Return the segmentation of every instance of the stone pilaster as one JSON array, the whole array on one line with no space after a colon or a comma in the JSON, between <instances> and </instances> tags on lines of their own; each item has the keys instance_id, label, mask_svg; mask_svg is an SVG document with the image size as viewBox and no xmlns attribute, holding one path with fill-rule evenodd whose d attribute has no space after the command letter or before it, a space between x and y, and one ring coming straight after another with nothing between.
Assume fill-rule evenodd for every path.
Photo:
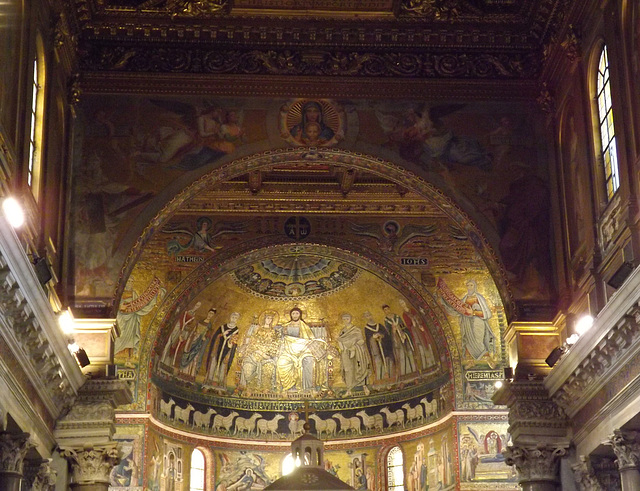
<instances>
[{"instance_id":1,"label":"stone pilaster","mask_svg":"<svg viewBox=\"0 0 640 491\"><path fill-rule=\"evenodd\" d=\"M24 459L29 449L35 446L29 439L30 435L27 433L20 433L0 432L0 491L18 491L20 488L20 483L23 473L23 467Z\"/></svg>"},{"instance_id":2,"label":"stone pilaster","mask_svg":"<svg viewBox=\"0 0 640 491\"><path fill-rule=\"evenodd\" d=\"M51 465L52 459L44 459L46 460L29 461L25 461L24 469L23 484L23 489L30 491L54 491L57 477L57 472Z\"/></svg>"},{"instance_id":3,"label":"stone pilaster","mask_svg":"<svg viewBox=\"0 0 640 491\"><path fill-rule=\"evenodd\" d=\"M71 467L72 489L84 489L107 490L109 485L109 477L113 467L120 462L120 452L117 447L117 443L114 442L109 444L88 446L71 448L65 448L61 449L61 456L68 460Z\"/></svg>"},{"instance_id":4,"label":"stone pilaster","mask_svg":"<svg viewBox=\"0 0 640 491\"><path fill-rule=\"evenodd\" d=\"M503 453L506 459L506 464L515 466L519 475L519 483L522 487L523 491L555 491L560 483L559 474L559 467L560 459L567 454L568 445L554 445L541 443L540 444L528 446L518 445L509 446Z\"/></svg>"},{"instance_id":5,"label":"stone pilaster","mask_svg":"<svg viewBox=\"0 0 640 491\"><path fill-rule=\"evenodd\" d=\"M617 458L617 463L620 473L622 491L640 490L640 432L615 430L607 444L611 446Z\"/></svg>"},{"instance_id":6,"label":"stone pilaster","mask_svg":"<svg viewBox=\"0 0 640 491\"><path fill-rule=\"evenodd\" d=\"M574 473L574 477L579 491L604 491L604 490L597 478L593 469L590 464L589 459L582 455L579 458L579 462L571 466Z\"/></svg>"}]
</instances>

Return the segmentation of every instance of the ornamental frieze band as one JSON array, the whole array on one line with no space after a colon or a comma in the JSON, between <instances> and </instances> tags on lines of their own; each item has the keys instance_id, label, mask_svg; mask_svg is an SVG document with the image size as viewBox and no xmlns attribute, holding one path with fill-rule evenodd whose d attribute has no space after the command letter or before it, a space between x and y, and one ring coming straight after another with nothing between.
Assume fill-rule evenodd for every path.
<instances>
[{"instance_id":1,"label":"ornamental frieze band","mask_svg":"<svg viewBox=\"0 0 640 491\"><path fill-rule=\"evenodd\" d=\"M527 79L535 77L540 68L534 58L523 52L495 54L481 53L474 54L458 53L415 53L335 52L328 51L308 52L289 50L235 50L179 48L173 49L146 46L124 47L101 46L94 49L90 57L83 62L86 70L106 71L113 70L132 72L274 75L432 78Z\"/></svg>"}]
</instances>

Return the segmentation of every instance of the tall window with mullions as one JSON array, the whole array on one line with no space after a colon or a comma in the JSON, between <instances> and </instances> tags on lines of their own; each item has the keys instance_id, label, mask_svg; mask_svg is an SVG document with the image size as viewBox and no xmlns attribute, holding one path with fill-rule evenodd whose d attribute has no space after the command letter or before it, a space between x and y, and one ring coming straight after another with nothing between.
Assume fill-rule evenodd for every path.
<instances>
[{"instance_id":1,"label":"tall window with mullions","mask_svg":"<svg viewBox=\"0 0 640 491\"><path fill-rule=\"evenodd\" d=\"M396 446L389 451L387 458L387 491L404 491L404 474L403 457L401 448Z\"/></svg>"},{"instance_id":2,"label":"tall window with mullions","mask_svg":"<svg viewBox=\"0 0 640 491\"><path fill-rule=\"evenodd\" d=\"M601 145L605 182L608 200L611 200L620 185L617 151L611 99L611 91L609 63L607 48L605 44L602 49L598 65L597 82L597 100Z\"/></svg>"}]
</instances>

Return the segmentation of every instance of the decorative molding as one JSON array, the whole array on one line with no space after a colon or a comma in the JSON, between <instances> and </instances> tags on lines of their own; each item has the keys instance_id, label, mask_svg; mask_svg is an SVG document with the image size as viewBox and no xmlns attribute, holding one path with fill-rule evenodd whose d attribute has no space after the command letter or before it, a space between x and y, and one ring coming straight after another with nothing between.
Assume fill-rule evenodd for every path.
<instances>
[{"instance_id":1,"label":"decorative molding","mask_svg":"<svg viewBox=\"0 0 640 491\"><path fill-rule=\"evenodd\" d=\"M599 314L590 330L578 340L556 365L544 381L554 401L564 409L569 417L573 417L598 391L602 389L625 364L640 352L640 269L636 268Z\"/></svg>"},{"instance_id":2,"label":"decorative molding","mask_svg":"<svg viewBox=\"0 0 640 491\"><path fill-rule=\"evenodd\" d=\"M23 471L23 465L24 459L29 449L33 448L35 445L30 439L30 433L13 433L4 431L0 433L0 474L5 473L12 473L22 475Z\"/></svg>"},{"instance_id":3,"label":"decorative molding","mask_svg":"<svg viewBox=\"0 0 640 491\"><path fill-rule=\"evenodd\" d=\"M7 342L54 419L62 412L70 407L84 378L80 369L67 347L67 340L60 330L55 315L37 278L31 263L22 249L19 239L4 218L0 218L0 308L1 320L4 325L3 334Z\"/></svg>"},{"instance_id":4,"label":"decorative molding","mask_svg":"<svg viewBox=\"0 0 640 491\"><path fill-rule=\"evenodd\" d=\"M99 45L92 48L89 56L82 60L82 69L93 71L122 71L140 73L240 74L265 75L348 77L388 77L434 79L535 79L542 68L536 58L521 50L498 52L483 52L463 53L450 50L399 51L339 50L267 49L263 50L234 48L226 49L220 46L203 48L183 45L171 48L139 44L128 46Z\"/></svg>"},{"instance_id":5,"label":"decorative molding","mask_svg":"<svg viewBox=\"0 0 640 491\"><path fill-rule=\"evenodd\" d=\"M568 376L564 383L553 395L553 399L572 416L588 401L594 389L602 384L624 365L620 360L626 357L632 346L637 353L639 347L640 329L638 322L640 318L640 305L637 304L612 326L606 336L582 362L578 368Z\"/></svg>"},{"instance_id":6,"label":"decorative molding","mask_svg":"<svg viewBox=\"0 0 640 491\"><path fill-rule=\"evenodd\" d=\"M69 461L72 471L72 481L76 484L88 484L109 483L111 470L121 461L120 454L117 443L114 442L109 444L80 447L69 447L61 449L61 456Z\"/></svg>"},{"instance_id":7,"label":"decorative molding","mask_svg":"<svg viewBox=\"0 0 640 491\"><path fill-rule=\"evenodd\" d=\"M543 82L540 92L536 100L541 110L546 114L550 115L554 113L555 109L555 99L551 91L546 82Z\"/></svg>"},{"instance_id":8,"label":"decorative molding","mask_svg":"<svg viewBox=\"0 0 640 491\"><path fill-rule=\"evenodd\" d=\"M605 444L611 446L617 458L617 464L620 471L627 469L637 469L640 465L640 433L635 431L623 431L616 429Z\"/></svg>"},{"instance_id":9,"label":"decorative molding","mask_svg":"<svg viewBox=\"0 0 640 491\"><path fill-rule=\"evenodd\" d=\"M503 453L507 465L515 466L518 472L520 484L532 481L548 481L559 482L559 460L567 454L568 443L559 445L541 444L529 446L523 446L519 445L509 446Z\"/></svg>"},{"instance_id":10,"label":"decorative molding","mask_svg":"<svg viewBox=\"0 0 640 491\"><path fill-rule=\"evenodd\" d=\"M401 4L400 15L414 16L433 20L436 19L453 20L458 18L468 4L463 0L404 0Z\"/></svg>"},{"instance_id":11,"label":"decorative molding","mask_svg":"<svg viewBox=\"0 0 640 491\"><path fill-rule=\"evenodd\" d=\"M523 380L517 379L507 383L495 393L493 400L495 404L506 405L509 409L509 430L516 445L523 443L527 444L534 441L552 443L565 440L567 436L568 420L563 409L550 399L542 380Z\"/></svg>"},{"instance_id":12,"label":"decorative molding","mask_svg":"<svg viewBox=\"0 0 640 491\"><path fill-rule=\"evenodd\" d=\"M567 57L570 63L572 64L580 60L582 56L580 42L580 37L578 33L573 25L569 25L569 26L564 39L561 44L562 48L564 49Z\"/></svg>"},{"instance_id":13,"label":"decorative molding","mask_svg":"<svg viewBox=\"0 0 640 491\"><path fill-rule=\"evenodd\" d=\"M300 97L315 98L333 98L337 90L345 98L400 99L423 99L426 92L443 99L463 99L469 101L482 101L497 97L504 101L529 101L535 98L538 91L536 81L519 79L503 80L498 84L489 79L477 80L436 79L424 80L413 78L398 79L388 78L383 85L378 78L356 77L333 79L326 77L302 77L270 76L259 80L249 75L225 75L146 73L104 71L82 73L81 88L84 94L138 94L146 96L150 94L170 95L174 97L179 95L234 96L291 97L292 93Z\"/></svg>"},{"instance_id":14,"label":"decorative molding","mask_svg":"<svg viewBox=\"0 0 640 491\"><path fill-rule=\"evenodd\" d=\"M56 425L55 435L59 445L72 447L84 444L92 444L103 445L110 442L115 432L115 407L130 403L132 399L130 387L126 381L114 379L89 379L79 392L76 402L69 412L59 419Z\"/></svg>"}]
</instances>

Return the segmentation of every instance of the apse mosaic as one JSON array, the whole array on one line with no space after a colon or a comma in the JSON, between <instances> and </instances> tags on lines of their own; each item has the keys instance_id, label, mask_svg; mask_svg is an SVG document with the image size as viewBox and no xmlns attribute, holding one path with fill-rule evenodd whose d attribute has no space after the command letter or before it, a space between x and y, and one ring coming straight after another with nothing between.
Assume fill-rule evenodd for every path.
<instances>
[{"instance_id":1,"label":"apse mosaic","mask_svg":"<svg viewBox=\"0 0 640 491\"><path fill-rule=\"evenodd\" d=\"M422 312L392 286L370 272L338 258L286 252L291 248L285 248L279 253L233 271L208 285L167 327L160 339L161 348L156 351L154 380L161 388L183 396L192 389L195 398L224 396L281 401L305 399L338 400L355 396L372 399L385 398L390 391L407 391L417 387L439 386L448 378L447 351L434 340L443 340L443 334L435 327L422 307ZM267 278L269 287L262 288Z\"/></svg>"},{"instance_id":2,"label":"apse mosaic","mask_svg":"<svg viewBox=\"0 0 640 491\"><path fill-rule=\"evenodd\" d=\"M110 300L116 288L115 280L136 240L154 216L160 204L209 171L238 158L290 147L309 148L307 158L321 158L321 150L340 149L378 156L419 173L468 212L481 227L504 263L514 296L520 299L545 300L553 293L549 273L549 190L540 139L536 139L536 116L517 104L447 103L413 100L373 101L362 100L336 101L327 99L195 98L176 99L102 96L98 98L87 97L84 106L84 133L79 135L73 202L74 294L78 304ZM166 251L174 258L186 258L217 250L219 241L243 235L243 224L229 220L207 222L207 207L203 208L203 221L159 226L166 241ZM408 230L394 226L390 216L388 227L375 229L369 222L355 223L352 233L378 242L382 250L398 251Z\"/></svg>"}]
</instances>

